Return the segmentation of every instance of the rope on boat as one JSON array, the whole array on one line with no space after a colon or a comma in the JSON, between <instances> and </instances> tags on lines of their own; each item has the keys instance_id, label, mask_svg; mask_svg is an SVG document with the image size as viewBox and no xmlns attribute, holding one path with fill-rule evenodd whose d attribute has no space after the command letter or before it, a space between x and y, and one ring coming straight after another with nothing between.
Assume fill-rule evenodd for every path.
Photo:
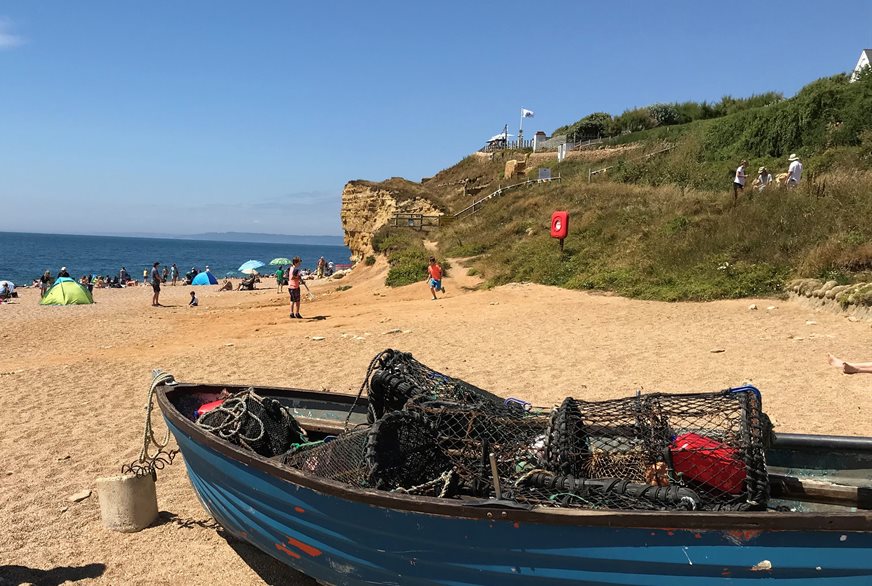
<instances>
[{"instance_id":1,"label":"rope on boat","mask_svg":"<svg viewBox=\"0 0 872 586\"><path fill-rule=\"evenodd\" d=\"M441 482L442 486L437 496L444 499L448 494L450 486L455 479L455 473L454 468L446 471L438 477L425 483L407 488L399 487L390 492L405 494L422 494L436 488Z\"/></svg>"},{"instance_id":2,"label":"rope on boat","mask_svg":"<svg viewBox=\"0 0 872 586\"><path fill-rule=\"evenodd\" d=\"M163 439L159 441L156 437L152 423L151 418L154 407L154 397L157 387L161 385L170 385L177 384L173 376L174 375L155 369L148 393L148 397L146 407L145 428L142 446L138 459L131 463L122 466L122 474L131 473L139 477L150 475L156 479L156 471L162 469L167 465L171 464L179 450L164 450L169 443L170 433L168 428ZM152 444L158 449L154 454L149 454L149 449Z\"/></svg>"},{"instance_id":3,"label":"rope on boat","mask_svg":"<svg viewBox=\"0 0 872 586\"><path fill-rule=\"evenodd\" d=\"M248 408L248 399L252 396L256 396L251 389L239 393L224 401L224 403L199 417L196 424L205 430L216 434L221 438L231 441L235 439L241 444L253 450L252 444L263 439L266 431L263 421ZM247 417L256 422L259 431L253 435L245 435L242 429ZM212 425L205 423L207 419L218 419L219 423Z\"/></svg>"}]
</instances>

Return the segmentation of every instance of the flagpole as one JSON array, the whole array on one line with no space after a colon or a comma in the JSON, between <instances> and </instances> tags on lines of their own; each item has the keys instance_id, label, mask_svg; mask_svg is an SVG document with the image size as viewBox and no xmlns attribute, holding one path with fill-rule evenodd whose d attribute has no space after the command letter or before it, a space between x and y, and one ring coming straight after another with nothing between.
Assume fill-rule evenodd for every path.
<instances>
[{"instance_id":1,"label":"flagpole","mask_svg":"<svg viewBox=\"0 0 872 586\"><path fill-rule=\"evenodd\" d=\"M522 148L523 142L523 125L524 113L522 108L521 110L521 114L519 127L518 142L518 149Z\"/></svg>"}]
</instances>

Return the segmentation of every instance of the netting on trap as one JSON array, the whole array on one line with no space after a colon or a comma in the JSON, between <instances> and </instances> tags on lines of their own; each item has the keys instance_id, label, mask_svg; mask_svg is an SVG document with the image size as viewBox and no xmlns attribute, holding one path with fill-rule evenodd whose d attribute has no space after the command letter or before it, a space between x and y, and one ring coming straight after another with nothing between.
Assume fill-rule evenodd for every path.
<instances>
[{"instance_id":1,"label":"netting on trap","mask_svg":"<svg viewBox=\"0 0 872 586\"><path fill-rule=\"evenodd\" d=\"M551 412L528 408L426 367L407 354L387 350L373 359L363 387L369 390L369 425L354 429L329 442L288 457L286 464L317 475L364 487L428 496L494 498L541 506L633 510L741 510L766 508L769 488L763 448L770 429L756 388L746 387L713 393L681 394L652 394L595 403L569 398Z\"/></svg>"},{"instance_id":2,"label":"netting on trap","mask_svg":"<svg viewBox=\"0 0 872 586\"><path fill-rule=\"evenodd\" d=\"M664 487L673 485L692 489L699 497L699 509L745 509L764 508L768 500L768 479L764 457L765 441L769 434L769 420L762 411L759 393L754 387L743 387L715 393L680 394L654 394L601 402L589 402L568 398L551 414L545 448L545 468L556 474L585 478L618 478L637 483Z\"/></svg>"},{"instance_id":3,"label":"netting on trap","mask_svg":"<svg viewBox=\"0 0 872 586\"><path fill-rule=\"evenodd\" d=\"M362 487L413 492L416 486L429 483L450 470L451 464L439 444L432 423L419 413L404 411L395 411L386 415L374 424L361 427L315 446L302 449L285 457L283 461L286 465L326 478Z\"/></svg>"},{"instance_id":4,"label":"netting on trap","mask_svg":"<svg viewBox=\"0 0 872 586\"><path fill-rule=\"evenodd\" d=\"M408 401L446 401L469 405L476 405L485 410L524 410L520 404L509 401L464 381L438 372L417 361L411 354L388 349L376 356L371 365L364 384L368 398L368 419L371 424L387 413L403 408Z\"/></svg>"},{"instance_id":5,"label":"netting on trap","mask_svg":"<svg viewBox=\"0 0 872 586\"><path fill-rule=\"evenodd\" d=\"M288 409L276 399L261 397L254 392L253 387L234 394L224 400L220 405L198 417L195 423L200 427L234 444L244 446L263 456L270 457L282 454L289 450L293 444L306 442L306 435Z\"/></svg>"}]
</instances>

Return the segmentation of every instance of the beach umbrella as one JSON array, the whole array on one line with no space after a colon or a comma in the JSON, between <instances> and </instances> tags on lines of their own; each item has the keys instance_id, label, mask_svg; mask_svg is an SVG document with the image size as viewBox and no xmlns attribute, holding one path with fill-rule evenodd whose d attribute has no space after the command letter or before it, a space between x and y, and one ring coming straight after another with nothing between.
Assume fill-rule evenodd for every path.
<instances>
[{"instance_id":1,"label":"beach umbrella","mask_svg":"<svg viewBox=\"0 0 872 586\"><path fill-rule=\"evenodd\" d=\"M0 280L0 288L2 288L4 284L7 287L10 294L15 291L15 286L13 282L6 280Z\"/></svg>"},{"instance_id":2,"label":"beach umbrella","mask_svg":"<svg viewBox=\"0 0 872 586\"><path fill-rule=\"evenodd\" d=\"M285 257L278 257L280 258L275 258L271 260L269 264L272 265L288 265L293 264L291 260Z\"/></svg>"},{"instance_id":3,"label":"beach umbrella","mask_svg":"<svg viewBox=\"0 0 872 586\"><path fill-rule=\"evenodd\" d=\"M239 272L246 274L251 274L254 270L259 268L265 266L265 263L257 260L249 260L241 265L238 269Z\"/></svg>"}]
</instances>

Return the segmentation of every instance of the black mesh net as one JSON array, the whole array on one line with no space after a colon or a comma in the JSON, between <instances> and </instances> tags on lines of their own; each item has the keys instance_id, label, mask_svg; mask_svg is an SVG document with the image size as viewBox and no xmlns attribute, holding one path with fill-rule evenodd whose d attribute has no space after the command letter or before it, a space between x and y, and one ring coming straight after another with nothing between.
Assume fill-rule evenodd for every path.
<instances>
[{"instance_id":1,"label":"black mesh net","mask_svg":"<svg viewBox=\"0 0 872 586\"><path fill-rule=\"evenodd\" d=\"M225 399L221 405L199 416L196 421L197 425L235 444L244 446L263 456L270 457L280 455L288 451L293 445L306 442L306 435L289 411L278 400L259 396L251 388L232 395Z\"/></svg>"},{"instance_id":2,"label":"black mesh net","mask_svg":"<svg viewBox=\"0 0 872 586\"><path fill-rule=\"evenodd\" d=\"M532 408L516 400L506 400L463 381L431 370L406 353L388 350L373 358L361 391L368 391L370 424L350 430L331 441L289 454L284 463L315 475L363 487L448 498L499 498L529 505L602 509L656 510L744 510L765 508L769 496L763 445L770 431L757 388L745 387L712 393L680 394L652 394L599 402L568 398L552 411Z\"/></svg>"}]
</instances>

